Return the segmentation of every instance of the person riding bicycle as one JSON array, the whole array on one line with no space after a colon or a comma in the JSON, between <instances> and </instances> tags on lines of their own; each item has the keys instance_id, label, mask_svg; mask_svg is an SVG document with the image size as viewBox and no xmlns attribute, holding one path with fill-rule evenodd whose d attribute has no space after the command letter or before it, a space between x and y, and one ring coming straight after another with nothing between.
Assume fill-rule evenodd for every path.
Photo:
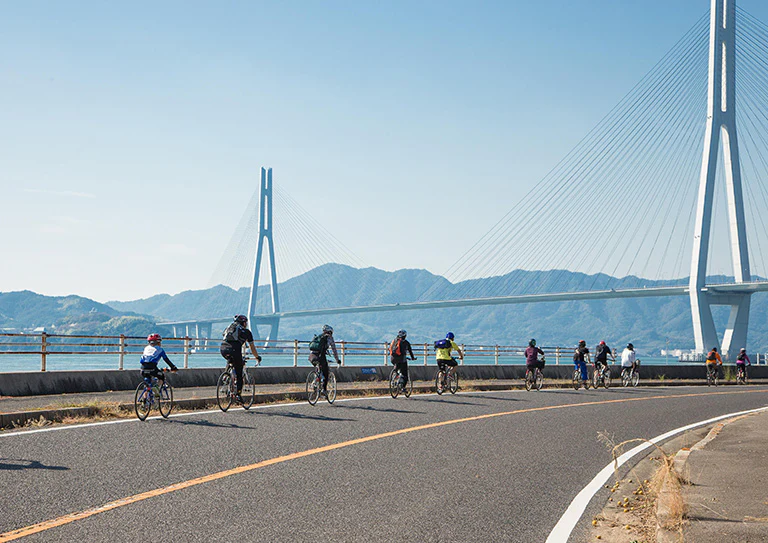
<instances>
[{"instance_id":1,"label":"person riding bicycle","mask_svg":"<svg viewBox=\"0 0 768 543\"><path fill-rule=\"evenodd\" d=\"M607 346L605 341L600 341L595 350L595 356L594 360L595 370L601 373L603 372L603 370L608 368L608 363L607 359L609 355L615 365L616 360L610 348Z\"/></svg>"},{"instance_id":2,"label":"person riding bicycle","mask_svg":"<svg viewBox=\"0 0 768 543\"><path fill-rule=\"evenodd\" d=\"M406 330L402 329L398 331L397 336L390 345L391 362L401 374L401 386L405 387L408 382L408 373L407 354L413 362L415 359L410 342L406 338L407 334Z\"/></svg>"},{"instance_id":3,"label":"person riding bicycle","mask_svg":"<svg viewBox=\"0 0 768 543\"><path fill-rule=\"evenodd\" d=\"M589 349L586 346L586 340L580 340L577 347L574 352L573 359L575 370L580 371L581 380L585 388L588 388L589 377L588 375L586 363L590 361Z\"/></svg>"},{"instance_id":4,"label":"person riding bicycle","mask_svg":"<svg viewBox=\"0 0 768 543\"><path fill-rule=\"evenodd\" d=\"M538 368L543 371L545 363L544 358L545 354L541 349L536 346L536 340L532 338L529 342L529 344L524 353L526 360L526 366L528 371L534 372L536 368ZM542 355L542 359L537 358L539 354Z\"/></svg>"},{"instance_id":5,"label":"person riding bicycle","mask_svg":"<svg viewBox=\"0 0 768 543\"><path fill-rule=\"evenodd\" d=\"M161 382L165 380L164 373L158 368L158 364L161 359L168 365L172 372L176 372L178 368L174 365L168 357L165 351L161 346L162 339L159 333L152 333L147 338L148 345L144 349L143 353L140 360L142 377L146 380L157 377Z\"/></svg>"},{"instance_id":6,"label":"person riding bicycle","mask_svg":"<svg viewBox=\"0 0 768 543\"><path fill-rule=\"evenodd\" d=\"M706 367L708 372L713 371L716 376L719 372L717 368L722 366L722 359L718 351L717 347L713 347L707 355L706 360Z\"/></svg>"},{"instance_id":7,"label":"person riding bicycle","mask_svg":"<svg viewBox=\"0 0 768 543\"><path fill-rule=\"evenodd\" d=\"M327 397L327 386L329 375L329 369L327 357L328 350L330 347L337 364L341 365L341 360L338 354L335 342L333 338L333 328L327 324L322 327L322 333L315 336L309 345L310 349L309 361L315 366L319 364L323 378L322 385L322 395Z\"/></svg>"},{"instance_id":8,"label":"person riding bicycle","mask_svg":"<svg viewBox=\"0 0 768 543\"><path fill-rule=\"evenodd\" d=\"M638 362L634 348L633 343L628 343L626 348L623 351L621 357L621 362L622 368L631 368L632 375L635 372L638 364Z\"/></svg>"},{"instance_id":9,"label":"person riding bicycle","mask_svg":"<svg viewBox=\"0 0 768 543\"><path fill-rule=\"evenodd\" d=\"M437 364L440 369L445 370L446 366L451 368L451 372L458 364L455 358L451 356L452 351L456 351L458 353L460 360L463 360L464 354L454 340L455 336L451 331L446 334L445 340L436 342L436 358ZM439 347L438 344L442 344Z\"/></svg>"},{"instance_id":10,"label":"person riding bicycle","mask_svg":"<svg viewBox=\"0 0 768 543\"><path fill-rule=\"evenodd\" d=\"M220 352L222 356L235 369L236 381L236 400L241 403L244 403L241 395L243 384L243 370L245 363L243 359L242 348L244 343L248 345L253 356L259 363L261 359L254 344L254 339L251 331L247 328L248 324L248 318L244 315L235 315L231 324L223 331L223 340L220 347Z\"/></svg>"},{"instance_id":11,"label":"person riding bicycle","mask_svg":"<svg viewBox=\"0 0 768 543\"><path fill-rule=\"evenodd\" d=\"M737 371L743 371L744 378L747 379L747 372L746 367L747 365L751 366L751 362L746 352L746 348L741 348L736 360Z\"/></svg>"}]
</instances>

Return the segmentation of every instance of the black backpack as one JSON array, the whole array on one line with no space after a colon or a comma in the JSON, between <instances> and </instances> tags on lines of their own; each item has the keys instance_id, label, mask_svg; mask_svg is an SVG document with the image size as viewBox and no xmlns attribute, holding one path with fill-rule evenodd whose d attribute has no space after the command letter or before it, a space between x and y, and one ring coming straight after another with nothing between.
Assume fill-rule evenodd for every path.
<instances>
[{"instance_id":1,"label":"black backpack","mask_svg":"<svg viewBox=\"0 0 768 543\"><path fill-rule=\"evenodd\" d=\"M327 346L327 337L323 334L318 334L310 341L309 346L310 351L317 353L321 353L324 352Z\"/></svg>"}]
</instances>

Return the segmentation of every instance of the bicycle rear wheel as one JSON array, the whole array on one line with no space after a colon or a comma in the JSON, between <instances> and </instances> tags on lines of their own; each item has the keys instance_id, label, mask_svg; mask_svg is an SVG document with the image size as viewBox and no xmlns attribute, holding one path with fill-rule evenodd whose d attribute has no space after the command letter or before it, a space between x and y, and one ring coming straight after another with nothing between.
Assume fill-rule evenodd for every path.
<instances>
[{"instance_id":1,"label":"bicycle rear wheel","mask_svg":"<svg viewBox=\"0 0 768 543\"><path fill-rule=\"evenodd\" d=\"M595 390L597 390L599 386L600 382L599 373L596 369L593 373L592 378L592 385Z\"/></svg>"},{"instance_id":2,"label":"bicycle rear wheel","mask_svg":"<svg viewBox=\"0 0 768 543\"><path fill-rule=\"evenodd\" d=\"M436 375L435 379L435 383L436 391L438 395L442 395L444 391L443 388L444 375L444 371L443 370L439 370Z\"/></svg>"},{"instance_id":3,"label":"bicycle rear wheel","mask_svg":"<svg viewBox=\"0 0 768 543\"><path fill-rule=\"evenodd\" d=\"M329 371L329 374L327 386L327 394L326 398L329 404L331 404L335 401L337 393L337 386L335 374L333 371Z\"/></svg>"},{"instance_id":4,"label":"bicycle rear wheel","mask_svg":"<svg viewBox=\"0 0 768 543\"><path fill-rule=\"evenodd\" d=\"M602 380L604 388L607 389L611 386L611 378L610 369L607 369L605 372Z\"/></svg>"},{"instance_id":5,"label":"bicycle rear wheel","mask_svg":"<svg viewBox=\"0 0 768 543\"><path fill-rule=\"evenodd\" d=\"M307 400L309 404L314 406L317 402L319 398L320 392L320 386L319 373L316 371L312 371L307 375L306 386Z\"/></svg>"},{"instance_id":6,"label":"bicycle rear wheel","mask_svg":"<svg viewBox=\"0 0 768 543\"><path fill-rule=\"evenodd\" d=\"M224 371L218 378L216 391L217 403L220 409L224 412L228 410L232 403L233 398L231 393L232 385L232 378L229 371Z\"/></svg>"},{"instance_id":7,"label":"bicycle rear wheel","mask_svg":"<svg viewBox=\"0 0 768 543\"><path fill-rule=\"evenodd\" d=\"M455 371L451 371L448 375L448 386L451 394L455 394L458 390L459 382L459 376Z\"/></svg>"},{"instance_id":8,"label":"bicycle rear wheel","mask_svg":"<svg viewBox=\"0 0 768 543\"><path fill-rule=\"evenodd\" d=\"M543 373L541 370L537 369L536 373L535 382L535 386L537 390L541 390L543 387Z\"/></svg>"},{"instance_id":9,"label":"bicycle rear wheel","mask_svg":"<svg viewBox=\"0 0 768 543\"><path fill-rule=\"evenodd\" d=\"M624 387L628 387L630 383L630 370L626 368L622 369L621 378L622 386Z\"/></svg>"},{"instance_id":10,"label":"bicycle rear wheel","mask_svg":"<svg viewBox=\"0 0 768 543\"><path fill-rule=\"evenodd\" d=\"M252 406L255 400L255 387L253 381L250 377L248 372L244 367L243 374L243 387L241 392L241 396L243 399L243 409L248 410Z\"/></svg>"},{"instance_id":11,"label":"bicycle rear wheel","mask_svg":"<svg viewBox=\"0 0 768 543\"><path fill-rule=\"evenodd\" d=\"M173 408L173 390L171 386L166 383L160 387L158 396L159 408L160 413L164 418L168 418Z\"/></svg>"},{"instance_id":12,"label":"bicycle rear wheel","mask_svg":"<svg viewBox=\"0 0 768 543\"><path fill-rule=\"evenodd\" d=\"M575 370L573 375L572 384L574 390L578 390L580 388L581 382L580 370Z\"/></svg>"},{"instance_id":13,"label":"bicycle rear wheel","mask_svg":"<svg viewBox=\"0 0 768 543\"><path fill-rule=\"evenodd\" d=\"M389 386L390 394L393 399L398 397L399 391L399 372L394 367L390 374L389 382Z\"/></svg>"},{"instance_id":14,"label":"bicycle rear wheel","mask_svg":"<svg viewBox=\"0 0 768 543\"><path fill-rule=\"evenodd\" d=\"M151 409L151 389L149 385L142 381L137 387L134 400L134 406L137 417L142 421L146 420Z\"/></svg>"}]
</instances>

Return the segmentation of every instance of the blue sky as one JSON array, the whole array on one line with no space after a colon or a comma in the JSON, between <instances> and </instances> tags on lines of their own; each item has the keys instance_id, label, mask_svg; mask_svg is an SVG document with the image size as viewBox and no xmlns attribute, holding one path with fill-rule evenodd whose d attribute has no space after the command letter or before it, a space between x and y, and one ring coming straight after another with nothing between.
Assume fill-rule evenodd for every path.
<instances>
[{"instance_id":1,"label":"blue sky","mask_svg":"<svg viewBox=\"0 0 768 543\"><path fill-rule=\"evenodd\" d=\"M708 1L513 0L495 2L0 2L0 249L0 291L28 289L49 295L79 294L100 300L127 299L205 287L258 181L260 166L273 166L276 182L305 207L322 206L321 222L368 264L385 269L415 267L441 273L506 212L633 86L708 8ZM765 22L768 8L761 0L742 0L739 5ZM444 251L446 240L456 251Z\"/></svg>"}]
</instances>

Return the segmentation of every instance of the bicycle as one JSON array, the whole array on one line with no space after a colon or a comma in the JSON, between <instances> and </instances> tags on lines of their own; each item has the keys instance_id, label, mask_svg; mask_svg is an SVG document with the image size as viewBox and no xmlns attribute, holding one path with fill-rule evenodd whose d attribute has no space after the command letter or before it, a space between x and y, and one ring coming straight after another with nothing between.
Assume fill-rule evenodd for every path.
<instances>
[{"instance_id":1,"label":"bicycle","mask_svg":"<svg viewBox=\"0 0 768 543\"><path fill-rule=\"evenodd\" d=\"M527 368L525 376L525 387L528 392L534 387L539 391L543 386L543 371L537 366L534 371L531 371L530 368ZM543 357L537 361L542 364L546 361Z\"/></svg>"},{"instance_id":2,"label":"bicycle","mask_svg":"<svg viewBox=\"0 0 768 543\"><path fill-rule=\"evenodd\" d=\"M637 387L640 379L639 372L636 366L634 367L623 367L621 375L622 385L626 387L630 386L630 383L633 387ZM638 366L640 361L637 361Z\"/></svg>"},{"instance_id":3,"label":"bicycle","mask_svg":"<svg viewBox=\"0 0 768 543\"><path fill-rule=\"evenodd\" d=\"M611 384L611 377L610 370L607 364L602 365L602 369L598 369L598 364L595 364L593 374L593 388L598 389L601 383L605 389L609 388Z\"/></svg>"},{"instance_id":4,"label":"bicycle","mask_svg":"<svg viewBox=\"0 0 768 543\"><path fill-rule=\"evenodd\" d=\"M582 381L581 375L581 371L578 367L574 371L572 379L572 385L575 390L579 390L583 382L584 390L589 390L589 380Z\"/></svg>"},{"instance_id":5,"label":"bicycle","mask_svg":"<svg viewBox=\"0 0 768 543\"><path fill-rule=\"evenodd\" d=\"M747 377L746 366L744 365L737 365L737 374L736 378L737 384L742 384L746 385L747 383Z\"/></svg>"},{"instance_id":6,"label":"bicycle","mask_svg":"<svg viewBox=\"0 0 768 543\"><path fill-rule=\"evenodd\" d=\"M322 392L323 376L319 364L307 375L306 386L307 400L309 404L314 406L318 401ZM329 368L328 382L325 396L329 404L333 404L336 398L337 390L336 378L334 372Z\"/></svg>"},{"instance_id":7,"label":"bicycle","mask_svg":"<svg viewBox=\"0 0 768 543\"><path fill-rule=\"evenodd\" d=\"M715 387L719 386L719 373L716 364L707 364L707 386L710 386L714 385Z\"/></svg>"},{"instance_id":8,"label":"bicycle","mask_svg":"<svg viewBox=\"0 0 768 543\"><path fill-rule=\"evenodd\" d=\"M146 375L142 370L143 379L139 384L136 389L134 400L134 407L137 417L142 421L146 420L153 407L157 407L160 413L163 418L168 418L173 408L173 389L165 378L160 386L158 377ZM162 371L166 373L166 368Z\"/></svg>"},{"instance_id":9,"label":"bicycle","mask_svg":"<svg viewBox=\"0 0 768 543\"><path fill-rule=\"evenodd\" d=\"M220 375L217 381L216 393L217 403L220 409L225 412L230 408L232 404L237 402L236 377L235 367L228 361L226 368ZM249 410L255 400L255 385L251 379L246 367L246 358L244 358L242 387L241 396L243 400L242 405L245 410ZM258 365L259 361L255 364Z\"/></svg>"},{"instance_id":10,"label":"bicycle","mask_svg":"<svg viewBox=\"0 0 768 543\"><path fill-rule=\"evenodd\" d=\"M413 384L410 378L404 386L402 383L402 374L396 365L394 366L390 374L389 382L390 393L393 399L397 397L401 391L407 399L409 398L413 389Z\"/></svg>"},{"instance_id":11,"label":"bicycle","mask_svg":"<svg viewBox=\"0 0 768 543\"><path fill-rule=\"evenodd\" d=\"M450 368L443 364L440 364L435 379L435 385L437 394L442 395L445 390L449 390L454 395L458 390L459 378L454 369Z\"/></svg>"}]
</instances>

